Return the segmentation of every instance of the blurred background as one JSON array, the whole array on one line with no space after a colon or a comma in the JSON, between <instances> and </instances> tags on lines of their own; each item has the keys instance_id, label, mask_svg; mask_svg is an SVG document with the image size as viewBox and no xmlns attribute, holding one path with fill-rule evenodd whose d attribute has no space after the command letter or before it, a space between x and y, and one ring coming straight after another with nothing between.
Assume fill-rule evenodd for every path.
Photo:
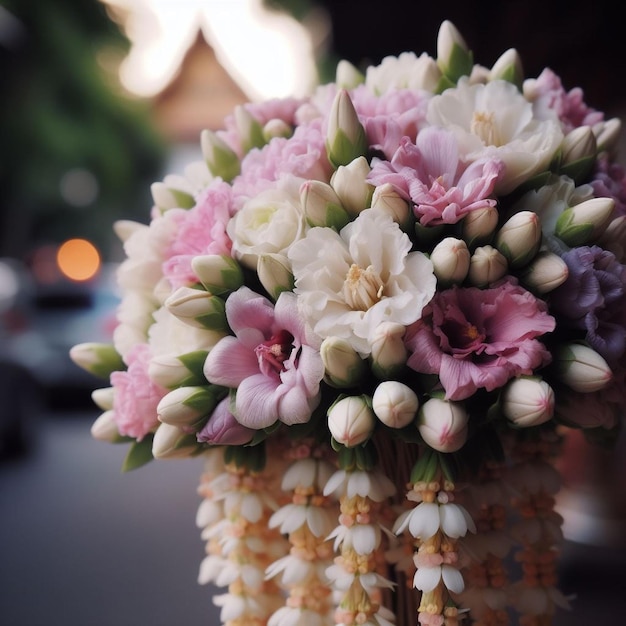
<instances>
[{"instance_id":1,"label":"blurred background","mask_svg":"<svg viewBox=\"0 0 626 626\"><path fill-rule=\"evenodd\" d=\"M363 67L406 50L436 54L436 33L443 19L450 19L466 38L477 62L488 67L509 47L519 50L527 77L537 76L546 65L560 75L565 89L582 86L586 103L612 117L626 115L626 59L621 22L605 0L592 3L520 1L423 3L416 0L359 1L301 0L0 0L0 403L0 623L4 626L141 626L218 624L210 590L195 583L204 550L193 521L199 501L195 491L201 468L196 462L161 461L126 475L119 474L125 450L93 441L88 430L99 412L91 405L91 390L104 384L70 363L68 348L83 341L110 341L118 297L113 274L123 254L111 226L116 219L129 219L148 223L151 204L150 185L198 158L200 130L220 127L223 117L243 101L308 93L317 83L331 81L339 58ZM567 538L562 565L562 588L578 595L575 612L558 623L573 625L624 614L626 449L622 436L614 453L570 443L569 485L561 502Z\"/></svg>"}]
</instances>

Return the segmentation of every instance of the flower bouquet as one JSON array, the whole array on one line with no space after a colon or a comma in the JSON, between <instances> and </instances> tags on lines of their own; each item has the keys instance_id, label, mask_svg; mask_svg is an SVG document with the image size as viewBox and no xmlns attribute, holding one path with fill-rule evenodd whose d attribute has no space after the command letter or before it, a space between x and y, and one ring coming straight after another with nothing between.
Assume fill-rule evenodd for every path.
<instances>
[{"instance_id":1,"label":"flower bouquet","mask_svg":"<svg viewBox=\"0 0 626 626\"><path fill-rule=\"evenodd\" d=\"M153 459L204 457L197 522L207 546L198 581L225 589L215 597L223 624L281 626L427 624L547 625L569 602L558 588L557 571L562 519L554 508L561 481L557 464L563 439L571 429L584 429L591 443L614 439L624 407L626 328L626 175L614 158L620 123L585 105L581 89L566 91L553 70L525 80L517 51L508 49L491 68L479 66L454 24L443 21L437 37L437 58L407 52L364 70L340 61L335 83L318 87L310 97L240 105L218 131L205 130L200 138L204 160L152 186L154 204L149 225L125 221L114 224L127 255L117 274L122 297L112 345L80 344L70 352L75 363L110 380L92 396L102 412L91 429L96 440L130 443L124 469L134 469Z\"/></svg>"}]
</instances>

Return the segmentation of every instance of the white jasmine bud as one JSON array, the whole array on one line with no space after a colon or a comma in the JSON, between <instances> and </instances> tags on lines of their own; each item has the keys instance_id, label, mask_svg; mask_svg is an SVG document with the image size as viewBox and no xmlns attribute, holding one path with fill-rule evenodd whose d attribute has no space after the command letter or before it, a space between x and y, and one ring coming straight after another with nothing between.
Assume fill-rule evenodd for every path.
<instances>
[{"instance_id":1,"label":"white jasmine bud","mask_svg":"<svg viewBox=\"0 0 626 626\"><path fill-rule=\"evenodd\" d=\"M613 215L615 202L612 198L599 197L590 199L567 209L560 214L555 225L555 235L561 239L565 244L571 247L580 246L596 240L601 236L608 225Z\"/></svg>"},{"instance_id":2,"label":"white jasmine bud","mask_svg":"<svg viewBox=\"0 0 626 626\"><path fill-rule=\"evenodd\" d=\"M113 403L114 399L115 391L113 387L108 387L92 390L91 397L96 406L104 411L109 410L113 408Z\"/></svg>"},{"instance_id":3,"label":"white jasmine bud","mask_svg":"<svg viewBox=\"0 0 626 626\"><path fill-rule=\"evenodd\" d=\"M332 176L330 183L333 189L341 201L341 204L351 217L355 217L363 210L370 207L374 188L372 185L367 182L367 177L370 172L370 166L365 157L361 156L348 163L349 164L339 166Z\"/></svg>"},{"instance_id":4,"label":"white jasmine bud","mask_svg":"<svg viewBox=\"0 0 626 626\"><path fill-rule=\"evenodd\" d=\"M291 265L288 259L285 255L274 253L267 253L259 256L257 262L257 274L261 283L271 297L276 301L282 291L291 291L294 286L294 278L291 269Z\"/></svg>"},{"instance_id":5,"label":"white jasmine bud","mask_svg":"<svg viewBox=\"0 0 626 626\"><path fill-rule=\"evenodd\" d=\"M125 441L127 439L119 433L117 425L114 419L114 414L113 410L107 410L100 415L93 423L91 429L91 435L95 440L111 443L117 443Z\"/></svg>"},{"instance_id":6,"label":"white jasmine bud","mask_svg":"<svg viewBox=\"0 0 626 626\"><path fill-rule=\"evenodd\" d=\"M508 272L508 263L505 257L495 248L489 245L477 247L470 259L470 265L468 275L469 281L474 285L480 287L484 287L502 278Z\"/></svg>"},{"instance_id":7,"label":"white jasmine bud","mask_svg":"<svg viewBox=\"0 0 626 626\"><path fill-rule=\"evenodd\" d=\"M330 162L336 167L348 164L358 157L366 154L367 148L367 140L364 128L360 122L356 111L347 90L341 88L337 93L330 112L326 143L327 154Z\"/></svg>"},{"instance_id":8,"label":"white jasmine bud","mask_svg":"<svg viewBox=\"0 0 626 626\"><path fill-rule=\"evenodd\" d=\"M464 39L458 30L448 19L442 22L438 32L437 43L437 64L443 75L454 85L461 76L469 76L472 70L473 62L473 56Z\"/></svg>"},{"instance_id":9,"label":"white jasmine bud","mask_svg":"<svg viewBox=\"0 0 626 626\"><path fill-rule=\"evenodd\" d=\"M417 411L419 407L419 401L417 395L411 388L404 384L397 381L384 381L377 386L372 399L372 407L378 419L390 428L402 428L410 424L416 417Z\"/></svg>"},{"instance_id":10,"label":"white jasmine bud","mask_svg":"<svg viewBox=\"0 0 626 626\"><path fill-rule=\"evenodd\" d=\"M365 372L365 362L346 340L335 337L328 337L323 340L320 349L320 353L325 369L325 381L336 387L349 387L353 386L359 382Z\"/></svg>"},{"instance_id":11,"label":"white jasmine bud","mask_svg":"<svg viewBox=\"0 0 626 626\"><path fill-rule=\"evenodd\" d=\"M225 394L220 392L223 388L213 385L204 386L186 386L175 389L166 394L157 405L157 416L160 421L183 428L191 427L194 431L199 429L216 407L217 403Z\"/></svg>"},{"instance_id":12,"label":"white jasmine bud","mask_svg":"<svg viewBox=\"0 0 626 626\"><path fill-rule=\"evenodd\" d=\"M194 257L191 262L191 266L193 271L207 291L214 295L218 295L237 290L244 282L243 272L239 263L233 258L227 255L202 255Z\"/></svg>"},{"instance_id":13,"label":"white jasmine bud","mask_svg":"<svg viewBox=\"0 0 626 626\"><path fill-rule=\"evenodd\" d=\"M113 345L94 342L86 342L73 346L70 350L69 355L73 362L81 368L98 377L107 379L112 372L126 370L126 366L121 357Z\"/></svg>"},{"instance_id":14,"label":"white jasmine bud","mask_svg":"<svg viewBox=\"0 0 626 626\"><path fill-rule=\"evenodd\" d=\"M408 231L413 222L413 218L407 201L398 194L389 182L379 186L374 189L371 201L371 207L386 213L392 217L393 221L399 224L404 231Z\"/></svg>"},{"instance_id":15,"label":"white jasmine bud","mask_svg":"<svg viewBox=\"0 0 626 626\"><path fill-rule=\"evenodd\" d=\"M585 393L598 391L606 387L613 379L612 371L603 357L589 346L577 343L571 343L560 347L557 351L555 357L556 370L561 381L576 391Z\"/></svg>"},{"instance_id":16,"label":"white jasmine bud","mask_svg":"<svg viewBox=\"0 0 626 626\"><path fill-rule=\"evenodd\" d=\"M260 148L266 144L266 140L264 136L262 126L244 105L237 105L233 111L236 126L238 130L242 149L245 154L254 148Z\"/></svg>"},{"instance_id":17,"label":"white jasmine bud","mask_svg":"<svg viewBox=\"0 0 626 626\"><path fill-rule=\"evenodd\" d=\"M571 165L583 160L595 159L597 151L596 139L591 126L581 126L574 129L564 136L561 146L561 161L562 165Z\"/></svg>"},{"instance_id":18,"label":"white jasmine bud","mask_svg":"<svg viewBox=\"0 0 626 626\"><path fill-rule=\"evenodd\" d=\"M430 398L421 407L418 414L418 429L425 443L435 450L442 452L453 452L459 450L464 444L467 438L467 430L468 416L463 403L450 401L438 398Z\"/></svg>"},{"instance_id":19,"label":"white jasmine bud","mask_svg":"<svg viewBox=\"0 0 626 626\"><path fill-rule=\"evenodd\" d=\"M382 379L392 378L403 368L407 361L408 353L404 341L404 337L406 330L405 326L397 323L389 322L381 322L374 330L370 338L371 352L370 357L372 370L376 376Z\"/></svg>"},{"instance_id":20,"label":"white jasmine bud","mask_svg":"<svg viewBox=\"0 0 626 626\"><path fill-rule=\"evenodd\" d=\"M328 184L322 181L314 180L307 180L300 188L300 199L308 224L313 227L318 226L334 228L337 232L350 221L350 216L344 208L339 197L333 188Z\"/></svg>"},{"instance_id":21,"label":"white jasmine bud","mask_svg":"<svg viewBox=\"0 0 626 626\"><path fill-rule=\"evenodd\" d=\"M364 75L350 62L342 59L338 63L336 69L336 77L335 81L338 87L343 89L350 90L356 87L364 82Z\"/></svg>"},{"instance_id":22,"label":"white jasmine bud","mask_svg":"<svg viewBox=\"0 0 626 626\"><path fill-rule=\"evenodd\" d=\"M225 304L223 299L206 291L183 286L179 288L166 299L165 306L171 314L194 327L207 329L220 333L228 333L228 326L225 313Z\"/></svg>"},{"instance_id":23,"label":"white jasmine bud","mask_svg":"<svg viewBox=\"0 0 626 626\"><path fill-rule=\"evenodd\" d=\"M370 399L366 396L348 396L340 398L328 410L328 427L335 441L347 447L353 447L365 442L372 434L376 421L376 417L372 409Z\"/></svg>"},{"instance_id":24,"label":"white jasmine bud","mask_svg":"<svg viewBox=\"0 0 626 626\"><path fill-rule=\"evenodd\" d=\"M506 418L519 427L529 427L539 425L551 419L554 413L555 398L553 389L542 379L535 377L522 377L510 381L503 390L501 397L501 403L502 411Z\"/></svg>"},{"instance_id":25,"label":"white jasmine bud","mask_svg":"<svg viewBox=\"0 0 626 626\"><path fill-rule=\"evenodd\" d=\"M432 251L430 258L433 265L435 275L442 286L446 287L452 284L462 282L466 277L468 273L470 265L470 252L464 240L451 237L446 237L439 242Z\"/></svg>"},{"instance_id":26,"label":"white jasmine bud","mask_svg":"<svg viewBox=\"0 0 626 626\"><path fill-rule=\"evenodd\" d=\"M569 274L569 270L567 265L559 255L545 250L538 253L532 261L519 274L521 280L529 289L538 294L546 294L565 282Z\"/></svg>"},{"instance_id":27,"label":"white jasmine bud","mask_svg":"<svg viewBox=\"0 0 626 626\"><path fill-rule=\"evenodd\" d=\"M503 53L496 61L489 72L487 81L500 80L505 80L514 84L521 90L523 85L524 75L521 59L517 50L510 48Z\"/></svg>"},{"instance_id":28,"label":"white jasmine bud","mask_svg":"<svg viewBox=\"0 0 626 626\"><path fill-rule=\"evenodd\" d=\"M161 423L155 431L152 446L152 454L155 459L162 459L185 458L192 456L200 449L195 434L188 434L177 426L165 423Z\"/></svg>"},{"instance_id":29,"label":"white jasmine bud","mask_svg":"<svg viewBox=\"0 0 626 626\"><path fill-rule=\"evenodd\" d=\"M240 161L237 155L226 143L219 135L209 129L205 129L201 133L200 139L201 147L205 162L209 170L213 176L221 178L228 183L240 173Z\"/></svg>"},{"instance_id":30,"label":"white jasmine bud","mask_svg":"<svg viewBox=\"0 0 626 626\"><path fill-rule=\"evenodd\" d=\"M199 350L181 355L173 355L163 354L153 357L150 362L148 368L148 374L151 380L158 385L167 389L173 389L181 386L202 385L207 383L206 379L203 374L203 366L208 352L204 350Z\"/></svg>"},{"instance_id":31,"label":"white jasmine bud","mask_svg":"<svg viewBox=\"0 0 626 626\"><path fill-rule=\"evenodd\" d=\"M470 211L461 221L461 236L470 248L487 243L492 238L498 222L499 217L497 208L494 206L488 206Z\"/></svg>"},{"instance_id":32,"label":"white jasmine bud","mask_svg":"<svg viewBox=\"0 0 626 626\"><path fill-rule=\"evenodd\" d=\"M520 211L508 219L497 233L495 241L495 246L505 257L512 268L520 267L528 263L538 252L542 239L541 223L537 214L532 211Z\"/></svg>"}]
</instances>

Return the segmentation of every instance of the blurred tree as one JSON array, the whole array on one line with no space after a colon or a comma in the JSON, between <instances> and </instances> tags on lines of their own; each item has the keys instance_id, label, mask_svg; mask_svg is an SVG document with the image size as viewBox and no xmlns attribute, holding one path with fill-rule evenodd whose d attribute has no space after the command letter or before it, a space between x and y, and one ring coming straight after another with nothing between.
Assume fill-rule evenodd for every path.
<instances>
[{"instance_id":1,"label":"blurred tree","mask_svg":"<svg viewBox=\"0 0 626 626\"><path fill-rule=\"evenodd\" d=\"M149 187L158 178L166 149L149 123L143 104L126 97L117 86L115 75L116 61L127 51L127 42L117 26L108 17L104 6L97 0L0 0L0 129L3 145L0 155L0 187L3 193L0 208L0 255L24 258L33 247L47 243L58 243L71 236L82 236L94 241L106 258L117 243L110 227L114 219L125 218L147 221L150 204ZM106 69L107 60L112 61L110 71Z\"/></svg>"}]
</instances>

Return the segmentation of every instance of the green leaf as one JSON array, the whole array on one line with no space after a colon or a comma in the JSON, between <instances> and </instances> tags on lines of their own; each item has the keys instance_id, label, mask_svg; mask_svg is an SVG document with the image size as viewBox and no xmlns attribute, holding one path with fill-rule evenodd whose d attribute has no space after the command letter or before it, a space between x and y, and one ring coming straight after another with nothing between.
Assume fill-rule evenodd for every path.
<instances>
[{"instance_id":1,"label":"green leaf","mask_svg":"<svg viewBox=\"0 0 626 626\"><path fill-rule=\"evenodd\" d=\"M140 441L133 442L130 447L122 466L122 471L127 472L138 468L148 463L153 460L152 449L152 444L153 436L151 434Z\"/></svg>"}]
</instances>

